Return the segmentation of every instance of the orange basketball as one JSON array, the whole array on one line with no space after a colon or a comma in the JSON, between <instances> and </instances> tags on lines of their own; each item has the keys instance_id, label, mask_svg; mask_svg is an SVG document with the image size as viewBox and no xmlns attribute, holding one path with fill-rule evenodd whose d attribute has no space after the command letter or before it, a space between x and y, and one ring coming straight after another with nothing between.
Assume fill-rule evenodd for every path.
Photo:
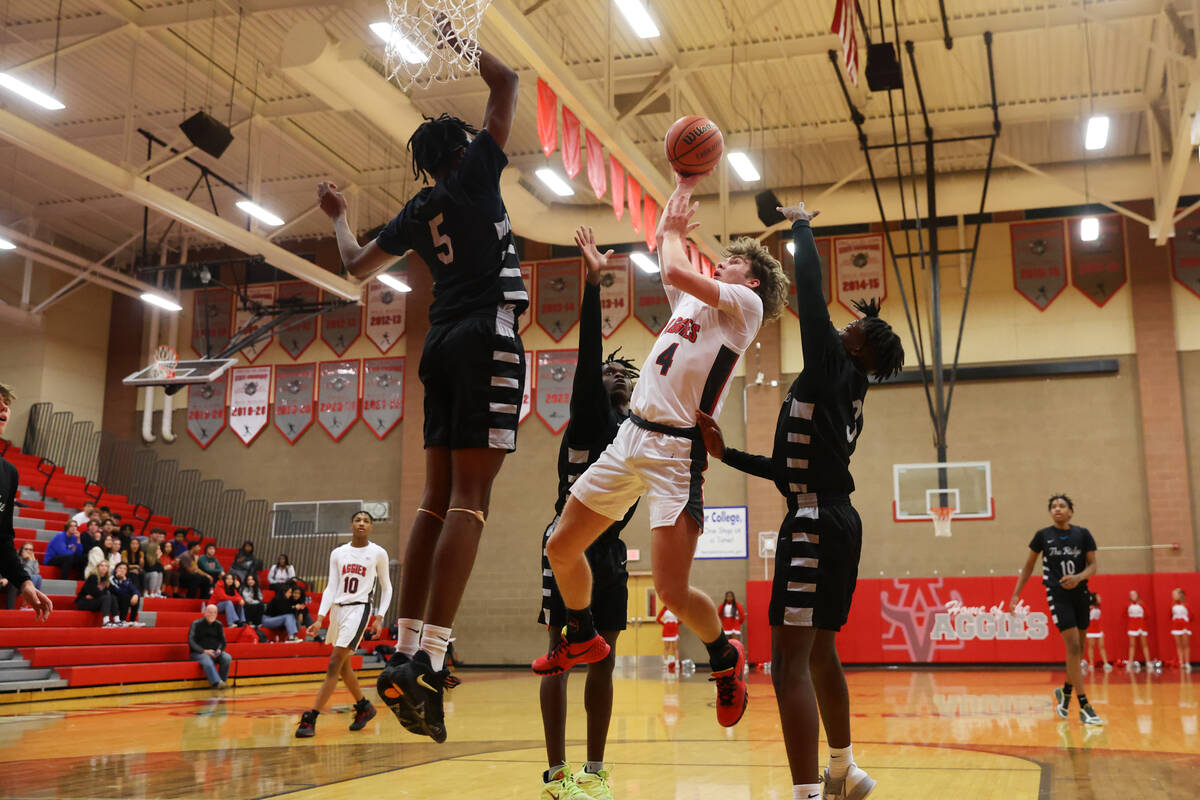
<instances>
[{"instance_id":1,"label":"orange basketball","mask_svg":"<svg viewBox=\"0 0 1200 800\"><path fill-rule=\"evenodd\" d=\"M690 115L681 118L671 125L666 134L664 143L667 159L675 171L685 176L706 173L716 166L723 152L723 136L716 124L702 116Z\"/></svg>"}]
</instances>

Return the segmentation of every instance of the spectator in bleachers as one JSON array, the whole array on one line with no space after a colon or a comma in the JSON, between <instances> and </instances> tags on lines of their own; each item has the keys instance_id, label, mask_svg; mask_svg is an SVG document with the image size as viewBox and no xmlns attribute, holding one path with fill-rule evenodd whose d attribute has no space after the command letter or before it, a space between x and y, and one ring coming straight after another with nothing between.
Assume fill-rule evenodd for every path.
<instances>
[{"instance_id":1,"label":"spectator in bleachers","mask_svg":"<svg viewBox=\"0 0 1200 800\"><path fill-rule=\"evenodd\" d=\"M268 629L285 629L288 635L288 641L297 641L297 635L299 628L295 614L292 590L285 586L282 590L276 591L274 596L266 606L260 627Z\"/></svg>"},{"instance_id":2,"label":"spectator in bleachers","mask_svg":"<svg viewBox=\"0 0 1200 800\"><path fill-rule=\"evenodd\" d=\"M212 596L212 600L224 616L228 626L244 626L247 622L244 610L245 602L241 595L239 581L233 573L225 573L216 583Z\"/></svg>"},{"instance_id":3,"label":"spectator in bleachers","mask_svg":"<svg viewBox=\"0 0 1200 800\"><path fill-rule=\"evenodd\" d=\"M110 585L110 590L117 599L117 626L131 625L140 627L138 620L141 596L136 586L128 576L129 565L120 562L114 569Z\"/></svg>"},{"instance_id":4,"label":"spectator in bleachers","mask_svg":"<svg viewBox=\"0 0 1200 800\"><path fill-rule=\"evenodd\" d=\"M218 609L216 605L209 604L204 607L203 616L192 623L189 629L188 640L190 651L190 658L200 664L211 686L218 689L225 689L232 658L225 650L226 642L223 626L217 621Z\"/></svg>"},{"instance_id":5,"label":"spectator in bleachers","mask_svg":"<svg viewBox=\"0 0 1200 800\"><path fill-rule=\"evenodd\" d=\"M190 549L182 553L177 559L178 587L189 598L208 598L211 594L213 583L210 577L200 569L197 562L200 557L200 543L193 543Z\"/></svg>"},{"instance_id":6,"label":"spectator in bleachers","mask_svg":"<svg viewBox=\"0 0 1200 800\"><path fill-rule=\"evenodd\" d=\"M173 534L173 538L170 549L172 558L177 560L190 549L186 535L188 530L184 528L176 528Z\"/></svg>"},{"instance_id":7,"label":"spectator in bleachers","mask_svg":"<svg viewBox=\"0 0 1200 800\"><path fill-rule=\"evenodd\" d=\"M280 554L275 565L268 571L268 579L269 587L278 593L284 590L290 582L294 580L296 576L295 569L290 563L286 554Z\"/></svg>"},{"instance_id":8,"label":"spectator in bleachers","mask_svg":"<svg viewBox=\"0 0 1200 800\"><path fill-rule=\"evenodd\" d=\"M80 528L84 528L90 520L96 509L95 503L91 500L86 500L83 504L81 510L72 517L72 521Z\"/></svg>"},{"instance_id":9,"label":"spectator in bleachers","mask_svg":"<svg viewBox=\"0 0 1200 800\"><path fill-rule=\"evenodd\" d=\"M90 520L85 528L81 529L80 536L83 547L83 551L85 556L89 554L91 549L102 546L103 540L100 523L97 519Z\"/></svg>"},{"instance_id":10,"label":"spectator in bleachers","mask_svg":"<svg viewBox=\"0 0 1200 800\"><path fill-rule=\"evenodd\" d=\"M102 519L100 527L102 538L106 536L117 536L118 530L116 523L109 517Z\"/></svg>"},{"instance_id":11,"label":"spectator in bleachers","mask_svg":"<svg viewBox=\"0 0 1200 800\"><path fill-rule=\"evenodd\" d=\"M218 583L225 571L216 556L216 545L211 543L204 547L204 554L197 558L197 565L201 571L208 575L214 586Z\"/></svg>"},{"instance_id":12,"label":"spectator in bleachers","mask_svg":"<svg viewBox=\"0 0 1200 800\"><path fill-rule=\"evenodd\" d=\"M58 568L63 579L70 579L74 576L81 576L85 563L83 551L83 545L80 538L77 524L73 518L65 526L63 531L53 537L48 544L43 560L43 564Z\"/></svg>"},{"instance_id":13,"label":"spectator in bleachers","mask_svg":"<svg viewBox=\"0 0 1200 800\"><path fill-rule=\"evenodd\" d=\"M23 597L37 612L36 621L44 621L52 611L53 605L47 596L34 586L21 566L14 545L15 539L14 518L19 482L19 472L13 464L0 457L0 575L20 592ZM7 385L0 383L0 437L5 432L16 395Z\"/></svg>"},{"instance_id":14,"label":"spectator in bleachers","mask_svg":"<svg viewBox=\"0 0 1200 800\"><path fill-rule=\"evenodd\" d=\"M76 598L76 608L80 610L100 612L102 619L102 627L107 628L113 627L116 621L117 599L111 588L109 564L107 560L103 560L97 563L95 572L86 579Z\"/></svg>"},{"instance_id":15,"label":"spectator in bleachers","mask_svg":"<svg viewBox=\"0 0 1200 800\"><path fill-rule=\"evenodd\" d=\"M240 589L240 593L244 602L243 609L247 623L255 627L260 626L263 620L265 605L256 572L249 572L245 577Z\"/></svg>"},{"instance_id":16,"label":"spectator in bleachers","mask_svg":"<svg viewBox=\"0 0 1200 800\"><path fill-rule=\"evenodd\" d=\"M24 542L21 547L19 553L20 564L26 575L37 590L41 591L42 581L37 560L34 553L34 548L32 542ZM16 608L20 587L10 582L5 578L0 578L0 585L7 589L8 609Z\"/></svg>"},{"instance_id":17,"label":"spectator in bleachers","mask_svg":"<svg viewBox=\"0 0 1200 800\"><path fill-rule=\"evenodd\" d=\"M172 597L182 597L183 595L180 583L180 578L182 571L178 561L170 553L169 543L164 543L160 550L159 560L164 569L163 578L166 595Z\"/></svg>"},{"instance_id":18,"label":"spectator in bleachers","mask_svg":"<svg viewBox=\"0 0 1200 800\"><path fill-rule=\"evenodd\" d=\"M314 621L309 611L308 606L309 601L306 590L300 582L296 581L292 581L290 587L292 594L292 606L296 615L297 621L303 629L311 626Z\"/></svg>"},{"instance_id":19,"label":"spectator in bleachers","mask_svg":"<svg viewBox=\"0 0 1200 800\"><path fill-rule=\"evenodd\" d=\"M162 597L162 589L164 577L164 566L163 559L165 555L163 548L165 532L157 528L152 530L149 538L142 544L145 597Z\"/></svg>"},{"instance_id":20,"label":"spectator in bleachers","mask_svg":"<svg viewBox=\"0 0 1200 800\"><path fill-rule=\"evenodd\" d=\"M134 532L134 525L127 523L125 524L119 524L116 536L118 537L122 551L128 550L131 541L135 539Z\"/></svg>"},{"instance_id":21,"label":"spectator in bleachers","mask_svg":"<svg viewBox=\"0 0 1200 800\"><path fill-rule=\"evenodd\" d=\"M146 590L146 553L140 540L136 538L131 538L124 542L121 553L121 562L128 565L129 578L138 589L139 593L145 596Z\"/></svg>"},{"instance_id":22,"label":"spectator in bleachers","mask_svg":"<svg viewBox=\"0 0 1200 800\"><path fill-rule=\"evenodd\" d=\"M109 565L109 576L113 574L116 566L121 560L121 556L113 537L110 535L103 538L101 546L94 547L88 551L87 562L84 572L85 579L95 573L97 565L103 561L107 561Z\"/></svg>"},{"instance_id":23,"label":"spectator in bleachers","mask_svg":"<svg viewBox=\"0 0 1200 800\"><path fill-rule=\"evenodd\" d=\"M237 575L244 582L247 576L252 573L256 575L263 570L263 562L254 555L254 545L252 541L246 540L235 556L229 571Z\"/></svg>"}]
</instances>

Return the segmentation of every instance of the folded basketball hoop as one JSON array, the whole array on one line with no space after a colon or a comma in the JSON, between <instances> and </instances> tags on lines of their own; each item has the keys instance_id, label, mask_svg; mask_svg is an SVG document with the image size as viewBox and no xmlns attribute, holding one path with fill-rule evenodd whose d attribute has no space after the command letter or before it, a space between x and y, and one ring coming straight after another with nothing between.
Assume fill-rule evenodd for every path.
<instances>
[{"instance_id":1,"label":"folded basketball hoop","mask_svg":"<svg viewBox=\"0 0 1200 800\"><path fill-rule=\"evenodd\" d=\"M935 536L940 537L949 537L952 535L951 528L951 520L954 514L955 509L952 507L932 507L930 510L934 524L935 532Z\"/></svg>"},{"instance_id":2,"label":"folded basketball hoop","mask_svg":"<svg viewBox=\"0 0 1200 800\"><path fill-rule=\"evenodd\" d=\"M385 36L387 63L390 79L395 80L404 90L411 87L426 88L434 83L452 81L476 70L479 46L476 37L484 13L492 0L387 0L391 27Z\"/></svg>"}]
</instances>

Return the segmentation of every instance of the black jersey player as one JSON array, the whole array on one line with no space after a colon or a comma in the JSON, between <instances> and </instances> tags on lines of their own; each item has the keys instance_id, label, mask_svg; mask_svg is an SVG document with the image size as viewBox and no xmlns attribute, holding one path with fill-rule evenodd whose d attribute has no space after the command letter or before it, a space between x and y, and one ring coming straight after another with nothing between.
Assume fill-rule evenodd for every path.
<instances>
[{"instance_id":1,"label":"black jersey player","mask_svg":"<svg viewBox=\"0 0 1200 800\"><path fill-rule=\"evenodd\" d=\"M825 774L825 798L864 798L876 782L853 763L850 730L849 697L836 647L836 635L846 621L856 583L862 536L860 518L849 500L855 486L848 467L863 426L863 407L870 373L883 380L900 370L905 355L899 338L880 317L875 303L856 305L863 317L839 331L832 326L822 289L821 268L809 221L817 215L801 205L780 209L793 224L795 276L804 367L788 391L779 414L771 457L753 455L725 447L715 421L702 415L701 427L709 453L741 471L773 481L787 499L788 511L779 532L769 618L772 631L772 673L796 798L817 797L821 792L818 776L818 705L831 751L831 762Z\"/></svg>"},{"instance_id":2,"label":"black jersey player","mask_svg":"<svg viewBox=\"0 0 1200 800\"><path fill-rule=\"evenodd\" d=\"M319 187L321 208L334 219L342 262L354 277L366 277L412 249L433 274L433 298L419 371L424 388L426 479L423 497L412 527L404 561L405 574L400 593L398 654L379 677L380 695L409 729L443 742L446 736L442 703L451 627L473 566L488 509L491 487L507 453L514 451L524 377L524 351L515 323L529 305L516 249L500 190L500 175L507 163L504 151L516 109L518 75L491 53L479 49L478 69L489 90L482 130L446 113L419 126L408 142L415 176L432 179L368 245L360 247L345 218L346 202L329 183ZM451 34L448 46L458 45Z\"/></svg>"},{"instance_id":3,"label":"black jersey player","mask_svg":"<svg viewBox=\"0 0 1200 800\"><path fill-rule=\"evenodd\" d=\"M586 278L581 308L577 363L572 390L569 421L558 453L558 490L554 520L547 526L542 541L541 558L543 602L538 621L548 626L551 650L558 644L567 621L566 610L546 554L546 544L555 527L574 483L616 437L620 425L628 418L632 382L637 374L636 365L614 353L604 360L602 348L600 274L613 252L599 253L592 228L580 227L575 238L586 263ZM626 547L619 535L636 510L636 502L621 519L616 521L585 552L593 574L592 605L595 627L612 648L605 659L589 664L584 694L587 719L587 761L582 770L574 776L566 763L565 730L567 715L567 672L541 678L540 699L549 768L543 776L542 798L569 798L572 793L594 798L611 797L604 757L613 699L612 675L617 637L625 628L628 609Z\"/></svg>"},{"instance_id":4,"label":"black jersey player","mask_svg":"<svg viewBox=\"0 0 1200 800\"><path fill-rule=\"evenodd\" d=\"M1062 493L1050 497L1048 505L1053 524L1036 532L1029 545L1029 552L1025 563L1022 567L1010 603L1013 609L1017 609L1020 593L1033 571L1039 555L1043 562L1043 582L1052 619L1063 638L1065 646L1067 679L1062 688L1054 690L1056 714L1061 718L1068 718L1072 690L1077 693L1081 721L1086 725L1104 725L1088 701L1084 689L1082 638L1090 624L1090 606L1087 579L1097 571L1095 540L1088 529L1070 524L1074 509L1072 500Z\"/></svg>"}]
</instances>

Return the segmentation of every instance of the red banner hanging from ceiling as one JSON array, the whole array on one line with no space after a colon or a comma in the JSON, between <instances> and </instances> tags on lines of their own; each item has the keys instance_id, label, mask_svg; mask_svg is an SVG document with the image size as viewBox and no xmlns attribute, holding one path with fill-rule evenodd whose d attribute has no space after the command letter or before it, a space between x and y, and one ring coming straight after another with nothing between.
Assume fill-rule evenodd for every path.
<instances>
[{"instance_id":1,"label":"red banner hanging from ceiling","mask_svg":"<svg viewBox=\"0 0 1200 800\"><path fill-rule=\"evenodd\" d=\"M601 143L589 129L585 135L587 158L587 170L589 182L597 199L602 199L607 189L606 174Z\"/></svg>"},{"instance_id":2,"label":"red banner hanging from ceiling","mask_svg":"<svg viewBox=\"0 0 1200 800\"><path fill-rule=\"evenodd\" d=\"M701 273L707 277L713 278L715 272L713 264L707 256L701 255Z\"/></svg>"},{"instance_id":3,"label":"red banner hanging from ceiling","mask_svg":"<svg viewBox=\"0 0 1200 800\"><path fill-rule=\"evenodd\" d=\"M544 153L548 157L553 153L557 146L557 97L554 91L540 77L537 82L537 124L538 134Z\"/></svg>"},{"instance_id":4,"label":"red banner hanging from ceiling","mask_svg":"<svg viewBox=\"0 0 1200 800\"><path fill-rule=\"evenodd\" d=\"M625 175L623 167L611 153L609 157L610 181L612 189L612 203L615 216L619 221L622 217L625 209Z\"/></svg>"},{"instance_id":5,"label":"red banner hanging from ceiling","mask_svg":"<svg viewBox=\"0 0 1200 800\"><path fill-rule=\"evenodd\" d=\"M580 123L576 115L565 106L562 110L563 134L562 158L565 171L569 179L574 179L580 171L582 154L581 147L581 128Z\"/></svg>"},{"instance_id":6,"label":"red banner hanging from ceiling","mask_svg":"<svg viewBox=\"0 0 1200 800\"><path fill-rule=\"evenodd\" d=\"M656 248L656 235L658 212L658 208L656 202L651 196L647 195L644 199L643 227L644 231L645 241L650 252L654 252Z\"/></svg>"},{"instance_id":7,"label":"red banner hanging from ceiling","mask_svg":"<svg viewBox=\"0 0 1200 800\"><path fill-rule=\"evenodd\" d=\"M642 231L642 188L632 176L628 176L627 193L628 191L628 204L631 216L631 222L636 233Z\"/></svg>"}]
</instances>

